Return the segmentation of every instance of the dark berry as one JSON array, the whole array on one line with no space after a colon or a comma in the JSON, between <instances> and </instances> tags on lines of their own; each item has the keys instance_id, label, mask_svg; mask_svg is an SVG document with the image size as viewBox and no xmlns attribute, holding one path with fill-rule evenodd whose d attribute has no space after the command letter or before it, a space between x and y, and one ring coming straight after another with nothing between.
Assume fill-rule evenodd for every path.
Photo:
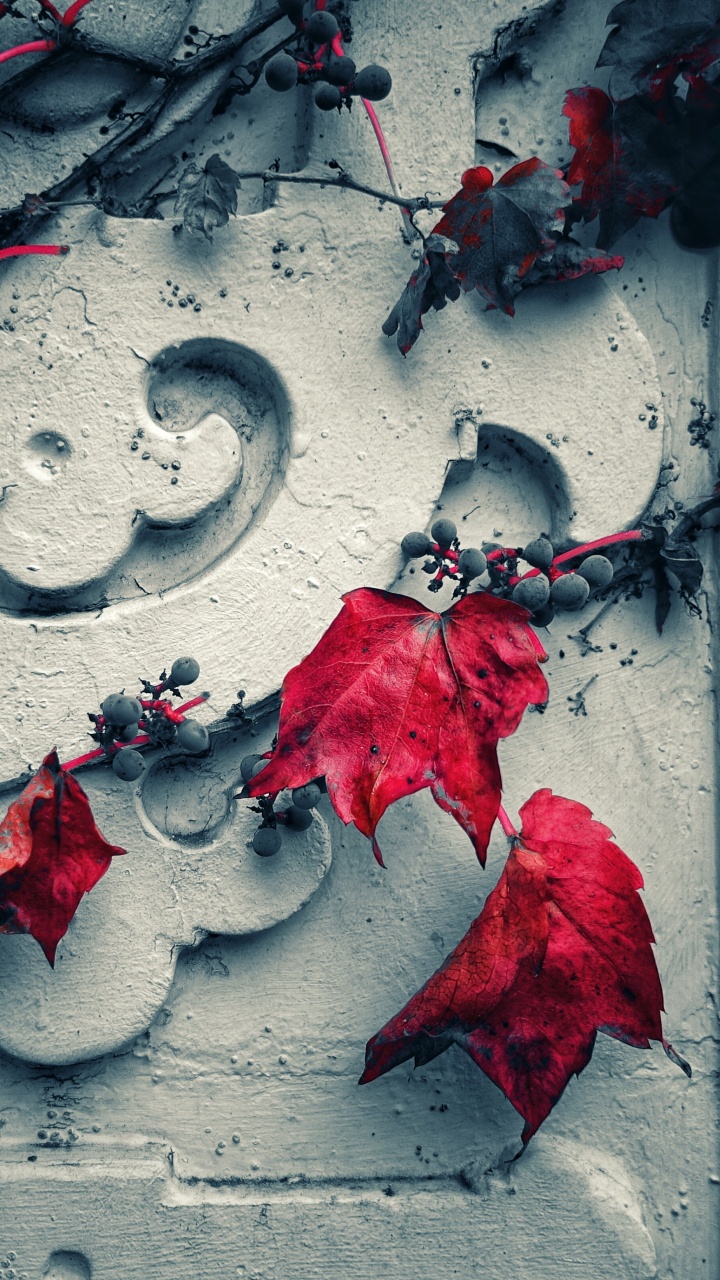
<instances>
[{"instance_id":1,"label":"dark berry","mask_svg":"<svg viewBox=\"0 0 720 1280\"><path fill-rule=\"evenodd\" d=\"M184 750L192 754L201 754L208 749L210 741L208 732L205 726L199 722L192 719L184 719L177 728L177 743Z\"/></svg>"},{"instance_id":2,"label":"dark berry","mask_svg":"<svg viewBox=\"0 0 720 1280\"><path fill-rule=\"evenodd\" d=\"M282 839L280 832L275 827L261 827L255 832L252 843L254 850L259 856L267 857L275 855L281 847Z\"/></svg>"},{"instance_id":3,"label":"dark berry","mask_svg":"<svg viewBox=\"0 0 720 1280\"><path fill-rule=\"evenodd\" d=\"M339 28L337 21L332 14L324 10L313 12L307 22L305 32L307 38L316 44L322 44L330 42L338 34Z\"/></svg>"},{"instance_id":4,"label":"dark berry","mask_svg":"<svg viewBox=\"0 0 720 1280\"><path fill-rule=\"evenodd\" d=\"M346 86L350 84L356 72L356 65L351 57L345 55L338 57L334 57L329 60L324 68L324 76L330 84L338 86Z\"/></svg>"},{"instance_id":5,"label":"dark berry","mask_svg":"<svg viewBox=\"0 0 720 1280\"><path fill-rule=\"evenodd\" d=\"M141 754L133 748L123 748L114 755L112 763L113 770L117 777L124 781L135 781L141 776L145 769L145 762Z\"/></svg>"},{"instance_id":6,"label":"dark berry","mask_svg":"<svg viewBox=\"0 0 720 1280\"><path fill-rule=\"evenodd\" d=\"M419 532L411 532L404 536L401 543L401 549L407 558L418 558L427 555L431 550L433 544L431 540L426 534Z\"/></svg>"},{"instance_id":7,"label":"dark berry","mask_svg":"<svg viewBox=\"0 0 720 1280\"><path fill-rule=\"evenodd\" d=\"M526 578L517 583L512 593L512 598L514 602L534 612L539 610L548 603L550 596L550 586L547 578L542 573L535 576Z\"/></svg>"},{"instance_id":8,"label":"dark berry","mask_svg":"<svg viewBox=\"0 0 720 1280\"><path fill-rule=\"evenodd\" d=\"M321 797L321 791L319 786L315 782L311 782L299 788L295 788L292 792L292 801L293 805L300 809L308 810L316 807Z\"/></svg>"},{"instance_id":9,"label":"dark berry","mask_svg":"<svg viewBox=\"0 0 720 1280\"><path fill-rule=\"evenodd\" d=\"M170 679L173 686L182 686L189 685L195 682L199 676L200 670L199 663L193 658L186 657L177 659L173 662L170 674Z\"/></svg>"},{"instance_id":10,"label":"dark berry","mask_svg":"<svg viewBox=\"0 0 720 1280\"><path fill-rule=\"evenodd\" d=\"M315 104L320 110L329 111L339 108L342 102L342 96L339 89L335 85L329 84L320 84L316 90L314 97Z\"/></svg>"},{"instance_id":11,"label":"dark berry","mask_svg":"<svg viewBox=\"0 0 720 1280\"><path fill-rule=\"evenodd\" d=\"M573 572L569 572L556 579L551 588L550 593L553 604L559 608L572 611L582 608L588 599L590 590L588 582L584 578Z\"/></svg>"},{"instance_id":12,"label":"dark berry","mask_svg":"<svg viewBox=\"0 0 720 1280\"><path fill-rule=\"evenodd\" d=\"M312 824L313 818L312 811L306 808L304 809L294 805L290 805L286 811L286 825L292 829L299 831L307 830Z\"/></svg>"},{"instance_id":13,"label":"dark berry","mask_svg":"<svg viewBox=\"0 0 720 1280\"><path fill-rule=\"evenodd\" d=\"M295 87L298 79L298 70L296 61L288 54L283 52L276 55L266 64L264 72L266 82L271 89L278 92L285 92Z\"/></svg>"},{"instance_id":14,"label":"dark berry","mask_svg":"<svg viewBox=\"0 0 720 1280\"><path fill-rule=\"evenodd\" d=\"M379 101L385 99L390 93L392 86L392 78L386 68L376 65L368 65L356 74L353 84L353 92L370 101Z\"/></svg>"},{"instance_id":15,"label":"dark berry","mask_svg":"<svg viewBox=\"0 0 720 1280\"><path fill-rule=\"evenodd\" d=\"M457 537L457 528L455 524L452 520L441 518L434 522L431 528L431 533L432 537L441 549L447 549Z\"/></svg>"},{"instance_id":16,"label":"dark berry","mask_svg":"<svg viewBox=\"0 0 720 1280\"><path fill-rule=\"evenodd\" d=\"M485 554L480 550L476 548L467 548L460 552L458 564L460 571L467 579L472 580L480 576L485 572L487 565L487 560Z\"/></svg>"},{"instance_id":17,"label":"dark berry","mask_svg":"<svg viewBox=\"0 0 720 1280\"><path fill-rule=\"evenodd\" d=\"M110 724L121 727L138 722L141 718L143 713L142 704L136 699L126 695L112 695L103 702L101 708L106 719Z\"/></svg>"},{"instance_id":18,"label":"dark berry","mask_svg":"<svg viewBox=\"0 0 720 1280\"><path fill-rule=\"evenodd\" d=\"M533 567L545 570L549 568L554 557L554 549L549 539L542 535L528 544L523 550L522 558Z\"/></svg>"},{"instance_id":19,"label":"dark berry","mask_svg":"<svg viewBox=\"0 0 720 1280\"><path fill-rule=\"evenodd\" d=\"M240 765L240 772L244 782L249 782L256 773L268 763L263 757L257 754L249 754L242 758Z\"/></svg>"},{"instance_id":20,"label":"dark berry","mask_svg":"<svg viewBox=\"0 0 720 1280\"><path fill-rule=\"evenodd\" d=\"M609 585L612 581L614 572L612 562L606 557L599 554L587 556L580 564L576 572L587 581L592 588L600 589Z\"/></svg>"}]
</instances>

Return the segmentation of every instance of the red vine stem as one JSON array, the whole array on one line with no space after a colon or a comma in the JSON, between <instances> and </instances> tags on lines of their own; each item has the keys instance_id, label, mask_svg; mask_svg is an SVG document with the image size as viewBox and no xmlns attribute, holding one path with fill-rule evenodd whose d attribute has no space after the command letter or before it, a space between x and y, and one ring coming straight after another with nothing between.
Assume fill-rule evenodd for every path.
<instances>
[{"instance_id":1,"label":"red vine stem","mask_svg":"<svg viewBox=\"0 0 720 1280\"><path fill-rule=\"evenodd\" d=\"M375 133L393 193L397 198L401 198L388 148L378 117L373 105L370 101L363 98L361 100ZM409 210L401 206L401 213L407 235L413 240L416 236L416 232L409 215Z\"/></svg>"},{"instance_id":2,"label":"red vine stem","mask_svg":"<svg viewBox=\"0 0 720 1280\"><path fill-rule=\"evenodd\" d=\"M518 833L502 805L500 805L498 812L498 819L505 835L511 840L518 840Z\"/></svg>"},{"instance_id":3,"label":"red vine stem","mask_svg":"<svg viewBox=\"0 0 720 1280\"><path fill-rule=\"evenodd\" d=\"M61 20L63 26L68 27L72 26L81 11L91 0L76 0L65 13Z\"/></svg>"},{"instance_id":4,"label":"red vine stem","mask_svg":"<svg viewBox=\"0 0 720 1280\"><path fill-rule=\"evenodd\" d=\"M57 48L57 42L51 39L44 39L26 43L15 47L0 54L0 64L18 56L31 53L47 51L51 51Z\"/></svg>"},{"instance_id":5,"label":"red vine stem","mask_svg":"<svg viewBox=\"0 0 720 1280\"><path fill-rule=\"evenodd\" d=\"M579 557L584 557L589 553L618 543L639 541L646 540L646 534L641 530L636 529L606 536L589 542L561 554L553 559L551 567L556 567ZM542 571L534 567L523 575L523 579L538 575ZM521 579L517 578L512 580L513 584Z\"/></svg>"},{"instance_id":6,"label":"red vine stem","mask_svg":"<svg viewBox=\"0 0 720 1280\"><path fill-rule=\"evenodd\" d=\"M0 249L0 260L17 256L37 254L62 255L69 252L70 246L66 245L21 245Z\"/></svg>"},{"instance_id":7,"label":"red vine stem","mask_svg":"<svg viewBox=\"0 0 720 1280\"><path fill-rule=\"evenodd\" d=\"M104 748L100 747L95 749L61 765L61 768L67 771L81 766L107 754ZM176 708L175 715L191 709L207 700L205 695L199 695ZM122 744L122 747L146 745L152 741L148 734L140 734L130 743ZM112 750L122 749L119 745Z\"/></svg>"}]
</instances>

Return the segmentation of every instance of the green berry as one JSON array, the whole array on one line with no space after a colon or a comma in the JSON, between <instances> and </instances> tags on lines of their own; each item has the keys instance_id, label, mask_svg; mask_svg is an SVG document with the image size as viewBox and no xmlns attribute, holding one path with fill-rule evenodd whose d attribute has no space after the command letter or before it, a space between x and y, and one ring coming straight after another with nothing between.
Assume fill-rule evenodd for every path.
<instances>
[{"instance_id":1,"label":"green berry","mask_svg":"<svg viewBox=\"0 0 720 1280\"><path fill-rule=\"evenodd\" d=\"M302 808L295 805L290 805L286 811L286 825L292 829L299 831L307 830L312 824L313 818L312 811L306 808Z\"/></svg>"},{"instance_id":2,"label":"green berry","mask_svg":"<svg viewBox=\"0 0 720 1280\"><path fill-rule=\"evenodd\" d=\"M275 827L261 827L255 832L252 843L255 852L260 856L266 857L275 855L281 847L282 839L280 832Z\"/></svg>"},{"instance_id":3,"label":"green berry","mask_svg":"<svg viewBox=\"0 0 720 1280\"><path fill-rule=\"evenodd\" d=\"M487 560L485 554L480 550L476 548L465 548L459 555L458 565L461 572L467 579L472 580L480 576L485 572L487 565Z\"/></svg>"},{"instance_id":4,"label":"green berry","mask_svg":"<svg viewBox=\"0 0 720 1280\"><path fill-rule=\"evenodd\" d=\"M602 589L612 582L614 570L611 561L606 557L599 554L587 556L581 563L576 572L588 582L591 588Z\"/></svg>"},{"instance_id":5,"label":"green berry","mask_svg":"<svg viewBox=\"0 0 720 1280\"><path fill-rule=\"evenodd\" d=\"M280 52L267 62L264 72L266 82L271 89L278 92L287 92L296 86L298 78L298 70L296 60L285 52Z\"/></svg>"},{"instance_id":6,"label":"green berry","mask_svg":"<svg viewBox=\"0 0 720 1280\"><path fill-rule=\"evenodd\" d=\"M137 780L143 773L145 769L145 762L141 754L133 748L123 748L114 755L112 762L112 768L117 777L128 782Z\"/></svg>"},{"instance_id":7,"label":"green berry","mask_svg":"<svg viewBox=\"0 0 720 1280\"><path fill-rule=\"evenodd\" d=\"M308 810L316 807L321 797L321 791L319 786L315 782L311 782L299 788L295 788L292 792L292 802L297 808Z\"/></svg>"},{"instance_id":8,"label":"green berry","mask_svg":"<svg viewBox=\"0 0 720 1280\"><path fill-rule=\"evenodd\" d=\"M204 725L192 719L185 719L178 725L176 741L181 748L191 754L200 754L208 749L210 742L208 731Z\"/></svg>"},{"instance_id":9,"label":"green berry","mask_svg":"<svg viewBox=\"0 0 720 1280\"><path fill-rule=\"evenodd\" d=\"M142 718L143 712L142 706L138 700L128 696L117 694L106 698L102 704L101 709L107 721L114 726L123 727L137 722Z\"/></svg>"},{"instance_id":10,"label":"green berry","mask_svg":"<svg viewBox=\"0 0 720 1280\"><path fill-rule=\"evenodd\" d=\"M330 111L339 108L342 103L342 96L340 90L335 85L329 84L320 84L317 89L314 96L315 105L321 110L326 111Z\"/></svg>"},{"instance_id":11,"label":"green berry","mask_svg":"<svg viewBox=\"0 0 720 1280\"><path fill-rule=\"evenodd\" d=\"M320 10L313 13L307 21L305 32L308 39L316 44L324 44L332 41L339 31L339 27L336 19L332 14L324 10Z\"/></svg>"},{"instance_id":12,"label":"green berry","mask_svg":"<svg viewBox=\"0 0 720 1280\"><path fill-rule=\"evenodd\" d=\"M170 674L170 680L173 686L183 686L192 684L196 681L200 673L200 666L194 658L186 657L176 659L173 663Z\"/></svg>"},{"instance_id":13,"label":"green berry","mask_svg":"<svg viewBox=\"0 0 720 1280\"><path fill-rule=\"evenodd\" d=\"M523 550L522 557L530 566L545 570L549 568L554 558L554 551L551 541L546 537L543 535L528 544Z\"/></svg>"},{"instance_id":14,"label":"green berry","mask_svg":"<svg viewBox=\"0 0 720 1280\"><path fill-rule=\"evenodd\" d=\"M442 518L434 522L431 528L431 536L441 549L448 549L457 537L457 527L452 520Z\"/></svg>"},{"instance_id":15,"label":"green berry","mask_svg":"<svg viewBox=\"0 0 720 1280\"><path fill-rule=\"evenodd\" d=\"M550 587L547 577L541 573L535 576L526 578L517 583L512 593L512 598L514 602L528 609L533 613L540 609L547 604L550 597Z\"/></svg>"},{"instance_id":16,"label":"green berry","mask_svg":"<svg viewBox=\"0 0 720 1280\"><path fill-rule=\"evenodd\" d=\"M330 84L342 87L349 85L355 75L356 65L351 57L345 55L331 58L327 63L324 69L325 78Z\"/></svg>"},{"instance_id":17,"label":"green berry","mask_svg":"<svg viewBox=\"0 0 720 1280\"><path fill-rule=\"evenodd\" d=\"M249 782L268 762L261 756L257 754L249 754L242 758L240 765L240 772L244 782Z\"/></svg>"},{"instance_id":18,"label":"green berry","mask_svg":"<svg viewBox=\"0 0 720 1280\"><path fill-rule=\"evenodd\" d=\"M401 549L406 557L411 558L418 558L427 555L432 549L433 544L431 540L425 533L417 532L412 532L405 535L402 540L401 545Z\"/></svg>"},{"instance_id":19,"label":"green berry","mask_svg":"<svg viewBox=\"0 0 720 1280\"><path fill-rule=\"evenodd\" d=\"M392 78L386 68L371 63L356 74L353 85L353 91L361 97L371 101L381 101L388 96L392 88Z\"/></svg>"},{"instance_id":20,"label":"green berry","mask_svg":"<svg viewBox=\"0 0 720 1280\"><path fill-rule=\"evenodd\" d=\"M589 597L590 589L586 580L573 572L569 572L556 579L551 586L550 594L553 604L562 609L573 611L578 610L583 607Z\"/></svg>"}]
</instances>

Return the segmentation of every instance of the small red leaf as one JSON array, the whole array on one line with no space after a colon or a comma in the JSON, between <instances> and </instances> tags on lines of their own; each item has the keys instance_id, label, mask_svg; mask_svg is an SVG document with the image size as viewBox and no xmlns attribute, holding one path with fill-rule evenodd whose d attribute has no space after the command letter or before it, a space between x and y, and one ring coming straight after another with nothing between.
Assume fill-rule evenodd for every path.
<instances>
[{"instance_id":1,"label":"small red leaf","mask_svg":"<svg viewBox=\"0 0 720 1280\"><path fill-rule=\"evenodd\" d=\"M10 805L0 829L0 933L31 933L40 944L49 962L53 966L57 945L64 935L84 893L89 892L108 869L113 856L125 853L123 849L109 844L97 830L86 794L73 775L62 769L53 750L17 800Z\"/></svg>"},{"instance_id":2,"label":"small red leaf","mask_svg":"<svg viewBox=\"0 0 720 1280\"><path fill-rule=\"evenodd\" d=\"M587 87L568 91L562 112L569 120L569 141L576 151L566 174L570 185L582 184L581 199L584 216L589 221L600 215L600 229L597 242L599 248L607 248L643 216L656 218L671 201L678 188L660 148L653 145L659 126L659 119L654 105L647 99L636 97L615 102L599 88Z\"/></svg>"},{"instance_id":3,"label":"small red leaf","mask_svg":"<svg viewBox=\"0 0 720 1280\"><path fill-rule=\"evenodd\" d=\"M459 252L448 255L449 265L466 292L476 288L490 310L499 306L513 315L512 301L523 286L523 278L540 255L553 248L552 232L562 227L564 206L569 203L569 191L559 172L534 158L513 166L493 186L491 170L481 167L468 170L462 175L462 189L444 207L444 216L434 229L434 233L455 241Z\"/></svg>"},{"instance_id":4,"label":"small red leaf","mask_svg":"<svg viewBox=\"0 0 720 1280\"><path fill-rule=\"evenodd\" d=\"M345 595L343 609L310 655L285 677L277 747L268 765L246 787L251 797L299 786L324 774L332 804L344 823L352 822L374 842L377 824L390 803L429 786L436 802L468 832L482 863L500 802L500 777L497 755L498 740L514 732L528 704L544 703L548 686L536 662L545 655L528 623L527 610L481 591L469 595L441 615L402 595L364 588Z\"/></svg>"},{"instance_id":5,"label":"small red leaf","mask_svg":"<svg viewBox=\"0 0 720 1280\"><path fill-rule=\"evenodd\" d=\"M523 830L499 881L463 940L428 982L389 1023L367 1043L364 1084L413 1057L418 1066L457 1043L503 1091L525 1121L522 1142L527 1143L559 1099L572 1075L577 1074L589 1063L598 1031L643 1049L656 1039L689 1074L689 1069L663 1039L661 1024L662 990L651 947L654 938L639 892L643 879L631 860L611 841L609 829L594 821L588 808L541 789L522 808Z\"/></svg>"}]
</instances>

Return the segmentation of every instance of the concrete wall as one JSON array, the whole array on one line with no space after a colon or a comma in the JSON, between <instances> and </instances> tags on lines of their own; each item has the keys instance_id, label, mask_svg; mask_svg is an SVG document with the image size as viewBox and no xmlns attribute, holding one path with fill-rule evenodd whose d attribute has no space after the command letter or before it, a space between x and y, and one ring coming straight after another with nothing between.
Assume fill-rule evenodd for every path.
<instances>
[{"instance_id":1,"label":"concrete wall","mask_svg":"<svg viewBox=\"0 0 720 1280\"><path fill-rule=\"evenodd\" d=\"M241 756L271 739L227 731L210 760L181 770L155 760L137 790L98 770L83 779L105 837L129 849L78 911L51 972L31 938L0 937L0 1274L69 1280L210 1275L217 1280L447 1276L551 1280L717 1277L715 778L713 572L698 620L676 605L659 639L649 596L609 610L586 653L573 635L593 614L560 616L547 633L551 702L545 715L530 715L500 755L511 814L540 785L588 804L642 869L666 995L668 1035L694 1066L690 1083L663 1058L606 1040L516 1165L519 1119L502 1095L455 1050L415 1073L406 1068L358 1091L364 1044L457 943L501 870L505 841L497 835L482 873L465 836L422 793L393 807L380 828L388 870L376 868L367 842L324 810L309 834L288 839L277 859L260 861L248 848L253 816L233 799ZM213 696L206 718L221 715L243 686L252 702L270 694L336 615L341 592L362 584L419 590L401 570L400 537L431 522L437 504L463 523L467 543L496 536L518 545L542 528L576 542L632 525L664 472L669 502L691 502L714 482L708 454L688 444L693 395L716 407L716 258L681 253L662 221L625 237L623 273L521 297L514 321L464 300L433 318L406 362L379 329L413 265L396 210L353 194L244 183L239 217L207 246L158 223L69 210L52 235L73 245L67 259L11 264L0 277L0 484L0 644L3 650L0 778L34 767L54 743L64 759L84 749L86 714L107 693L191 651ZM515 0L367 0L354 6L357 62L384 61L395 79L382 119L404 191L452 193L487 138L555 163L568 154L560 109L565 88L588 81L603 35L605 8L584 0L529 9ZM335 157L359 179L386 188L384 169L362 110L335 120L261 88L217 120L206 120L199 95L178 103L174 130L147 155L171 187L181 148L200 162L216 151L240 169L280 162L313 173ZM60 68L25 99L6 65L0 205L48 185L98 139L97 95L144 90ZM155 6L94 0L86 26L104 39L170 53L190 20L209 31L240 26L252 4L172 1ZM523 75L498 69L517 44ZM585 718L568 702L588 681ZM44 111L56 134L30 133ZM180 459L182 483L170 489L170 461Z\"/></svg>"}]
</instances>

